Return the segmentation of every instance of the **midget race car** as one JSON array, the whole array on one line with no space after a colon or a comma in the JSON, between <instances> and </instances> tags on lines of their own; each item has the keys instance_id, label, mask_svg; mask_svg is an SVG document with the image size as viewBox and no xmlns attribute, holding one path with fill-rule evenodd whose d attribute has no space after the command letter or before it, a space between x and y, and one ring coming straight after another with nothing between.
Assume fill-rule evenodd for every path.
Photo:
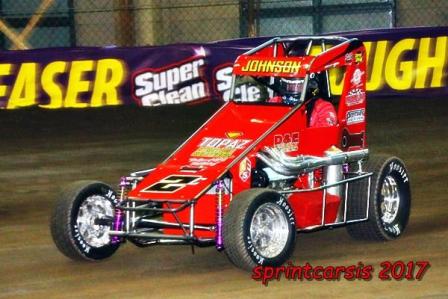
<instances>
[{"instance_id":1,"label":"midget race car","mask_svg":"<svg viewBox=\"0 0 448 299\"><path fill-rule=\"evenodd\" d=\"M231 98L190 137L161 163L154 168L135 172L121 178L117 192L105 183L94 181L79 181L66 188L57 200L50 226L53 239L58 249L67 257L77 260L99 260L109 257L126 241L141 247L157 245L189 245L193 247L215 246L218 251L224 251L232 263L241 268L250 270L257 266L281 266L293 253L297 233L344 226L353 238L384 241L396 239L403 233L409 219L411 200L409 177L404 163L398 157L369 155L366 136L366 51L361 41L337 36L315 36L311 37L282 37L274 38L239 56L234 63ZM331 126L313 127L309 125L309 103L313 100L308 90L312 82L317 83L320 97L334 105L338 121ZM295 91L296 101L273 101L269 99L283 96L281 80L299 80L303 87ZM340 96L331 93L329 72L337 71L342 85ZM317 46L320 53L311 55Z\"/></svg>"}]
</instances>

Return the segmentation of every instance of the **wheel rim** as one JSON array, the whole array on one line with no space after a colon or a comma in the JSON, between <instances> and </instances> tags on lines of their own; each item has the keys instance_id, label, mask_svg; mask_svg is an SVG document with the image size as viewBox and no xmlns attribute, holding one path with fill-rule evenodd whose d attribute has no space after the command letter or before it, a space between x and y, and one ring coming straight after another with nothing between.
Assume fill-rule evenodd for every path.
<instances>
[{"instance_id":1,"label":"wheel rim","mask_svg":"<svg viewBox=\"0 0 448 299\"><path fill-rule=\"evenodd\" d=\"M92 195L94 196L87 197L80 206L76 221L78 228L80 234L86 243L91 246L96 248L104 246L110 243L110 238L109 233L110 227L107 225L99 225L94 223L96 219L113 217L113 207L111 202L104 197L99 195Z\"/></svg>"},{"instance_id":2,"label":"wheel rim","mask_svg":"<svg viewBox=\"0 0 448 299\"><path fill-rule=\"evenodd\" d=\"M258 253L264 257L269 258L275 257L281 253L285 247L288 239L289 231L288 221L284 212L278 205L271 203L265 203L256 210L252 218L250 229L250 236L253 244Z\"/></svg>"},{"instance_id":3,"label":"wheel rim","mask_svg":"<svg viewBox=\"0 0 448 299\"><path fill-rule=\"evenodd\" d=\"M384 180L382 185L381 192L382 199L380 205L381 212L382 214L381 218L384 224L389 224L393 223L397 216L399 210L400 202L400 195L397 182L392 176L386 176Z\"/></svg>"}]
</instances>

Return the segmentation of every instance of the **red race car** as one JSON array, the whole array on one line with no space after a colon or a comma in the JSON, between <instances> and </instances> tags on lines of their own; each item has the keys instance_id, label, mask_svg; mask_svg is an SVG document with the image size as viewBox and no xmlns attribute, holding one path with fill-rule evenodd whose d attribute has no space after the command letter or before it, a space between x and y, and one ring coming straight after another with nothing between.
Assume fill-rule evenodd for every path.
<instances>
[{"instance_id":1,"label":"red race car","mask_svg":"<svg viewBox=\"0 0 448 299\"><path fill-rule=\"evenodd\" d=\"M275 38L239 56L234 63L231 101L225 104L170 156L155 168L135 172L121 179L119 193L102 182L83 181L74 183L61 194L51 219L51 230L54 241L61 252L70 258L80 260L98 260L110 257L125 240L142 247L160 244L183 244L195 246L215 246L218 251L224 250L231 261L238 267L249 270L257 266L278 266L285 262L293 252L297 233L347 225L348 232L354 238L384 241L396 239L403 233L409 219L411 199L409 177L404 164L398 157L380 156L369 156L366 139L366 54L364 46L359 40L333 36ZM330 89L330 71L338 72L342 87L341 95L335 98ZM310 55L317 46L321 49L319 54Z\"/></svg>"}]
</instances>

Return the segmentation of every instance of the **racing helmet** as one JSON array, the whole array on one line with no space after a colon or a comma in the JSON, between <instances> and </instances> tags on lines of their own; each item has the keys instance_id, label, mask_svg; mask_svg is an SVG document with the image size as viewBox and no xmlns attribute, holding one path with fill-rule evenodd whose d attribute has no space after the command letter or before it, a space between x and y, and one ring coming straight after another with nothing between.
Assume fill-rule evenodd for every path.
<instances>
[{"instance_id":1,"label":"racing helmet","mask_svg":"<svg viewBox=\"0 0 448 299\"><path fill-rule=\"evenodd\" d=\"M300 101L301 95L303 91L304 85L304 79L302 78L280 78L279 85L279 89L282 97L282 101L284 104L291 105L297 105Z\"/></svg>"},{"instance_id":2,"label":"racing helmet","mask_svg":"<svg viewBox=\"0 0 448 299\"><path fill-rule=\"evenodd\" d=\"M280 91L282 95L300 97L301 94L303 90L304 84L304 79L300 78L281 78L279 83L280 85Z\"/></svg>"}]
</instances>

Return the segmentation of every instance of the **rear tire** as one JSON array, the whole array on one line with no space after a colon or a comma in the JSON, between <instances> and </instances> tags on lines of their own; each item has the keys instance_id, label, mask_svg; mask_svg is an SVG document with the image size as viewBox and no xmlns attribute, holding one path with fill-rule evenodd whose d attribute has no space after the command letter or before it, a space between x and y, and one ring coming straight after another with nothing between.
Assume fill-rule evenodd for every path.
<instances>
[{"instance_id":1,"label":"rear tire","mask_svg":"<svg viewBox=\"0 0 448 299\"><path fill-rule=\"evenodd\" d=\"M232 201L224 217L224 228L223 233L225 252L232 263L238 267L250 271L255 267L259 265L266 266L280 266L288 259L294 250L296 233L295 220L292 208L289 205L286 198L273 190L256 188L244 191L238 194Z\"/></svg>"},{"instance_id":2,"label":"rear tire","mask_svg":"<svg viewBox=\"0 0 448 299\"><path fill-rule=\"evenodd\" d=\"M91 181L78 181L68 186L60 195L58 199L50 221L50 228L52 237L55 244L61 253L74 260L83 260L92 261L104 259L112 255L118 248L120 244L111 244L108 232L111 226L95 224L95 220L101 218L109 218L114 216L114 209L117 203L117 198L113 189L109 186L101 182Z\"/></svg>"},{"instance_id":3,"label":"rear tire","mask_svg":"<svg viewBox=\"0 0 448 299\"><path fill-rule=\"evenodd\" d=\"M371 187L369 209L369 220L365 222L350 225L346 227L349 234L352 238L360 240L366 240L387 241L396 239L402 234L406 227L409 219L411 203L411 193L408 173L404 164L399 158L386 156L372 156L365 165L364 171L373 172L371 179ZM348 213L348 219L364 218L366 213L366 198L368 187L368 181L366 179L353 183L349 190Z\"/></svg>"}]
</instances>

